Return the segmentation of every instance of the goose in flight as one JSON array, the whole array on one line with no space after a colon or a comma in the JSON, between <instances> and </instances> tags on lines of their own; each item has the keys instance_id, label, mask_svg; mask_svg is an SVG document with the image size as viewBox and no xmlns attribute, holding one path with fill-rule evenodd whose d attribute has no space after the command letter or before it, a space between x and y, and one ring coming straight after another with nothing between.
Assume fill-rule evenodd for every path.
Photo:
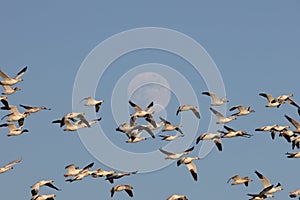
<instances>
[{"instance_id":1,"label":"goose in flight","mask_svg":"<svg viewBox=\"0 0 300 200\"><path fill-rule=\"evenodd\" d=\"M290 98L291 97L293 96L292 92L291 94L283 95L278 96L276 99L276 101L281 102L286 102L298 108L299 110L300 108L300 107L295 101Z\"/></svg>"},{"instance_id":2,"label":"goose in flight","mask_svg":"<svg viewBox=\"0 0 300 200\"><path fill-rule=\"evenodd\" d=\"M280 137L284 137L286 140L286 141L290 143L291 141L291 139L295 137L295 133L293 131L289 130L282 130L279 135Z\"/></svg>"},{"instance_id":3,"label":"goose in flight","mask_svg":"<svg viewBox=\"0 0 300 200\"><path fill-rule=\"evenodd\" d=\"M296 198L299 194L300 196L300 189L296 189L298 190L291 191L289 194L290 199L291 198Z\"/></svg>"},{"instance_id":4,"label":"goose in flight","mask_svg":"<svg viewBox=\"0 0 300 200\"><path fill-rule=\"evenodd\" d=\"M31 200L54 200L56 196L55 194L45 194L43 195L36 195L31 198Z\"/></svg>"},{"instance_id":5,"label":"goose in flight","mask_svg":"<svg viewBox=\"0 0 300 200\"><path fill-rule=\"evenodd\" d=\"M24 119L31 114L29 113L31 112L24 111L26 112L20 113L16 106L10 106L8 107L10 112L10 113L2 117L1 120L2 120L6 117L8 117L7 122L11 122L18 121L19 126L22 126L24 122ZM4 107L0 108L3 109L3 108Z\"/></svg>"},{"instance_id":6,"label":"goose in flight","mask_svg":"<svg viewBox=\"0 0 300 200\"><path fill-rule=\"evenodd\" d=\"M87 97L81 100L82 101L86 100L86 103L83 105L88 106L93 106L95 107L95 111L98 112L101 106L104 101L105 100L98 100L94 99L91 97Z\"/></svg>"},{"instance_id":7,"label":"goose in flight","mask_svg":"<svg viewBox=\"0 0 300 200\"><path fill-rule=\"evenodd\" d=\"M197 144L202 140L213 140L219 151L222 151L222 143L220 137L221 137L221 133L215 133L217 134L211 133L204 133L200 135L196 140L196 144Z\"/></svg>"},{"instance_id":8,"label":"goose in flight","mask_svg":"<svg viewBox=\"0 0 300 200\"><path fill-rule=\"evenodd\" d=\"M21 107L27 110L27 112L31 113L35 113L41 110L51 110L51 109L44 107L46 106L34 107L26 105L20 104L20 108Z\"/></svg>"},{"instance_id":9,"label":"goose in flight","mask_svg":"<svg viewBox=\"0 0 300 200\"><path fill-rule=\"evenodd\" d=\"M199 160L201 158L197 157L184 157L177 161L177 166L180 166L181 164L185 164L187 168L190 172L195 182L196 180L197 182L197 170L196 165L191 161L195 160Z\"/></svg>"},{"instance_id":10,"label":"goose in flight","mask_svg":"<svg viewBox=\"0 0 300 200\"><path fill-rule=\"evenodd\" d=\"M267 107L275 107L279 108L280 106L281 105L285 102L283 101L277 101L271 94L263 93L259 93L259 95L266 98L268 102L269 103L264 106Z\"/></svg>"},{"instance_id":11,"label":"goose in flight","mask_svg":"<svg viewBox=\"0 0 300 200\"><path fill-rule=\"evenodd\" d=\"M45 186L47 186L58 191L62 190L60 189L54 185L53 184L54 181L52 180L42 180L38 182L31 186L31 192L32 196L34 196L38 194L40 187Z\"/></svg>"},{"instance_id":12,"label":"goose in flight","mask_svg":"<svg viewBox=\"0 0 300 200\"><path fill-rule=\"evenodd\" d=\"M233 120L234 120L238 119L234 116L224 117L221 113L214 109L210 107L210 109L216 116L216 117L220 120L215 123L218 124L224 124L229 122Z\"/></svg>"},{"instance_id":13,"label":"goose in flight","mask_svg":"<svg viewBox=\"0 0 300 200\"><path fill-rule=\"evenodd\" d=\"M274 128L275 127L279 126L276 124L273 125L263 126L259 128L256 128L255 131L257 131L270 132L271 134L272 139L273 139L274 141L276 132Z\"/></svg>"},{"instance_id":14,"label":"goose in flight","mask_svg":"<svg viewBox=\"0 0 300 200\"><path fill-rule=\"evenodd\" d=\"M184 195L183 195L174 194L170 196L165 200L188 200L188 198Z\"/></svg>"},{"instance_id":15,"label":"goose in flight","mask_svg":"<svg viewBox=\"0 0 300 200\"><path fill-rule=\"evenodd\" d=\"M16 92L17 91L21 90L21 88L15 87L12 88L11 86L7 85L0 85L2 86L4 90L1 94L6 95L10 95Z\"/></svg>"},{"instance_id":16,"label":"goose in flight","mask_svg":"<svg viewBox=\"0 0 300 200\"><path fill-rule=\"evenodd\" d=\"M225 103L230 102L225 98L219 98L215 93L209 92L202 92L203 95L206 95L211 97L213 102L213 103L209 105L214 106L219 106L224 104Z\"/></svg>"},{"instance_id":17,"label":"goose in flight","mask_svg":"<svg viewBox=\"0 0 300 200\"><path fill-rule=\"evenodd\" d=\"M92 174L92 172L88 170L95 164L93 163L92 163L88 165L81 170L71 178L66 180L66 181L71 182L81 180L85 177L86 177Z\"/></svg>"},{"instance_id":18,"label":"goose in flight","mask_svg":"<svg viewBox=\"0 0 300 200\"><path fill-rule=\"evenodd\" d=\"M178 116L179 113L183 111L186 111L191 110L198 119L200 119L200 113L198 107L194 105L183 105L179 106L176 112L176 116Z\"/></svg>"},{"instance_id":19,"label":"goose in flight","mask_svg":"<svg viewBox=\"0 0 300 200\"><path fill-rule=\"evenodd\" d=\"M136 129L132 131L127 133L126 134L128 138L129 139L125 142L128 143L135 143L139 142L143 140L147 140L147 138L145 137L141 137L142 131L140 131L137 129Z\"/></svg>"},{"instance_id":20,"label":"goose in flight","mask_svg":"<svg viewBox=\"0 0 300 200\"><path fill-rule=\"evenodd\" d=\"M87 165L83 168L75 167L73 163L71 164L66 166L65 168L67 171L67 173L63 175L65 176L63 177L75 176L79 173L85 169L87 169L91 168L94 164L95 163L91 163Z\"/></svg>"},{"instance_id":21,"label":"goose in flight","mask_svg":"<svg viewBox=\"0 0 300 200\"><path fill-rule=\"evenodd\" d=\"M285 115L285 118L297 129L293 130L293 132L298 133L300 133L300 124L295 120L287 115Z\"/></svg>"},{"instance_id":22,"label":"goose in flight","mask_svg":"<svg viewBox=\"0 0 300 200\"><path fill-rule=\"evenodd\" d=\"M68 121L68 119L72 120L74 122L78 120L80 120L84 123L89 127L90 127L89 123L88 122L85 118L84 115L86 113L82 112L70 112L72 113L65 114L61 119L52 121L52 123L59 123L61 128L62 127L64 126L66 121Z\"/></svg>"},{"instance_id":23,"label":"goose in flight","mask_svg":"<svg viewBox=\"0 0 300 200\"><path fill-rule=\"evenodd\" d=\"M20 163L22 159L23 158L18 158L20 159L15 160L0 168L0 174L5 172L9 170L12 170L15 164Z\"/></svg>"},{"instance_id":24,"label":"goose in flight","mask_svg":"<svg viewBox=\"0 0 300 200\"><path fill-rule=\"evenodd\" d=\"M130 185L116 185L112 187L110 191L111 195L112 198L115 192L123 191L123 190L131 197L133 197L133 187Z\"/></svg>"},{"instance_id":25,"label":"goose in flight","mask_svg":"<svg viewBox=\"0 0 300 200\"><path fill-rule=\"evenodd\" d=\"M189 154L194 148L194 146L184 151L179 153L175 153L169 152L160 148L159 149L162 153L166 155L165 159L164 157L165 160L169 159L174 160L178 159L183 156Z\"/></svg>"},{"instance_id":26,"label":"goose in flight","mask_svg":"<svg viewBox=\"0 0 300 200\"><path fill-rule=\"evenodd\" d=\"M99 169L92 171L91 175L93 178L104 177L105 177L115 174L116 172L112 170L113 171L106 171L100 168Z\"/></svg>"},{"instance_id":27,"label":"goose in flight","mask_svg":"<svg viewBox=\"0 0 300 200\"><path fill-rule=\"evenodd\" d=\"M217 131L223 134L221 137L222 138L228 138L239 137L243 137L250 138L252 135L253 137L253 135L246 133L248 132L242 131L237 131L225 125L223 126L227 131L228 132L222 131Z\"/></svg>"},{"instance_id":28,"label":"goose in flight","mask_svg":"<svg viewBox=\"0 0 300 200\"><path fill-rule=\"evenodd\" d=\"M263 185L263 186L265 189L271 186L271 184L268 178L264 176L260 173L257 171L255 171L255 173L261 181ZM283 188L282 188L280 183L278 183L274 188L273 186L264 194L266 194L268 198L272 198L274 193L280 190L283 190Z\"/></svg>"},{"instance_id":29,"label":"goose in flight","mask_svg":"<svg viewBox=\"0 0 300 200\"><path fill-rule=\"evenodd\" d=\"M114 182L115 179L119 179L125 176L129 176L135 174L139 173L137 172L139 171L135 171L131 172L122 172L114 173L110 175L107 175L105 180L107 180L111 183L115 183Z\"/></svg>"},{"instance_id":30,"label":"goose in flight","mask_svg":"<svg viewBox=\"0 0 300 200\"><path fill-rule=\"evenodd\" d=\"M239 106L235 106L229 109L229 111L232 111L237 109L239 112L232 114L232 116L244 116L249 114L253 112L254 112L256 111L252 109L251 111L250 106L245 107L242 105L237 105Z\"/></svg>"},{"instance_id":31,"label":"goose in flight","mask_svg":"<svg viewBox=\"0 0 300 200\"><path fill-rule=\"evenodd\" d=\"M151 116L156 112L152 110L152 108L154 105L154 103L152 102L148 105L146 109L144 110L140 107L131 101L129 101L129 104L134 108L135 112L130 115L131 116L131 120L134 122L136 121L136 118L146 118L144 119L153 125L153 127L156 127L156 124L153 117Z\"/></svg>"},{"instance_id":32,"label":"goose in flight","mask_svg":"<svg viewBox=\"0 0 300 200\"><path fill-rule=\"evenodd\" d=\"M10 136L18 136L25 132L30 132L26 129L21 129L24 127L22 126L21 126L17 128L15 124L11 123L3 123L5 124L1 124L0 127L8 127L9 131L10 132L6 135L9 137Z\"/></svg>"},{"instance_id":33,"label":"goose in flight","mask_svg":"<svg viewBox=\"0 0 300 200\"><path fill-rule=\"evenodd\" d=\"M4 79L0 81L0 84L3 85L10 85L10 86L22 81L24 80L21 78L26 71L27 70L27 66L25 67L19 72L18 73L14 78L9 77L8 75L1 70L0 71L0 76Z\"/></svg>"},{"instance_id":34,"label":"goose in flight","mask_svg":"<svg viewBox=\"0 0 300 200\"><path fill-rule=\"evenodd\" d=\"M182 130L179 128L182 126L178 125L173 125L168 121L161 117L159 117L162 122L164 122L164 128L160 131L164 132L167 131L171 131L175 130L182 134L183 134Z\"/></svg>"},{"instance_id":35,"label":"goose in flight","mask_svg":"<svg viewBox=\"0 0 300 200\"><path fill-rule=\"evenodd\" d=\"M144 130L153 138L155 138L155 136L151 129L147 126L142 125L138 125L136 124L132 126L126 123L124 123L120 125L116 128L116 131L122 132L127 134L126 135L130 138L131 136L138 135L136 134Z\"/></svg>"},{"instance_id":36,"label":"goose in flight","mask_svg":"<svg viewBox=\"0 0 300 200\"><path fill-rule=\"evenodd\" d=\"M234 181L230 184L233 185L244 184L247 188L249 183L250 182L254 181L247 176L245 177L240 177L239 175L235 175L231 177L230 177L228 181L226 182L228 183L232 180Z\"/></svg>"},{"instance_id":37,"label":"goose in flight","mask_svg":"<svg viewBox=\"0 0 300 200\"><path fill-rule=\"evenodd\" d=\"M288 158L300 158L300 152L288 152L286 153L287 157Z\"/></svg>"},{"instance_id":38,"label":"goose in flight","mask_svg":"<svg viewBox=\"0 0 300 200\"><path fill-rule=\"evenodd\" d=\"M175 139L180 137L184 137L185 136L181 134L178 134L174 135L159 135L159 137L162 137L162 140L169 141L175 140Z\"/></svg>"},{"instance_id":39,"label":"goose in flight","mask_svg":"<svg viewBox=\"0 0 300 200\"><path fill-rule=\"evenodd\" d=\"M252 198L248 200L263 200L267 198L269 198L271 197L268 197L267 193L273 188L273 185L271 185L265 188L258 194L247 194L247 195L252 197Z\"/></svg>"}]
</instances>

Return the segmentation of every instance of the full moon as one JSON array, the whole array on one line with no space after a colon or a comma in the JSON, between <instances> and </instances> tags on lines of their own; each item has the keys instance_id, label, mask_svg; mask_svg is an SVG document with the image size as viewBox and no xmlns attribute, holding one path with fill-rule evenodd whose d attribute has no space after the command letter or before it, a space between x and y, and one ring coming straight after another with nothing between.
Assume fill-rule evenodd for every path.
<instances>
[{"instance_id":1,"label":"full moon","mask_svg":"<svg viewBox=\"0 0 300 200\"><path fill-rule=\"evenodd\" d=\"M128 86L128 95L132 101L141 106L143 110L152 100L154 103L154 109L156 112L160 112L164 110L167 106L169 103L171 96L170 86L169 83L164 77L157 73L153 72L144 72L135 76L130 82Z\"/></svg>"}]
</instances>

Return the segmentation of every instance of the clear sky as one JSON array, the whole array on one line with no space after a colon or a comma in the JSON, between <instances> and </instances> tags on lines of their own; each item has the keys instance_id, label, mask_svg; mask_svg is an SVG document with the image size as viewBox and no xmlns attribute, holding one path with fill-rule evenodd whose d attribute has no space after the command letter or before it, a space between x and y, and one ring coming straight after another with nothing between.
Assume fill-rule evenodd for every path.
<instances>
[{"instance_id":1,"label":"clear sky","mask_svg":"<svg viewBox=\"0 0 300 200\"><path fill-rule=\"evenodd\" d=\"M289 1L217 1L153 1L145 3L138 1L87 1L83 2L65 1L2 1L0 8L0 69L12 76L27 64L28 70L23 77L24 81L16 85L23 89L8 97L11 105L25 104L34 106L45 105L53 110L31 114L25 121L24 127L30 131L18 137L5 137L6 129L2 128L0 138L1 166L22 156L23 160L13 170L0 175L1 199L30 199L30 186L41 179L53 179L55 184L63 190L59 192L44 188L39 192L47 194L56 193L58 199L110 199L109 189L114 186L102 179L86 178L79 182L67 183L63 176L66 165L73 163L77 166L82 167L91 162L95 163L93 169L100 168L112 170L108 163L97 159L97 155L90 154L81 140L88 134L100 134L94 127L88 131L78 132L65 132L50 121L60 118L74 109L88 113L87 118L102 117L100 125L107 138L116 146L126 151L140 154L155 151L160 147L164 147L168 143L155 138L136 144L125 144L126 137L115 131L118 123L128 121L128 117L116 116L112 106L125 105L121 107L128 114L134 111L126 104L130 98L146 107L152 96L135 89L142 80L152 79L150 75L137 78L139 66L145 72L155 73L160 84L150 88L151 93L159 96L157 100L166 103L166 109L155 114L155 120L162 116L175 123L183 123L185 119L191 119L190 123L197 126L195 132L189 132L189 126L182 126L186 136L177 140L187 141L207 131L212 116L209 110L210 99L200 93L208 90L204 77L197 73L188 61L174 54L156 49L148 49L133 51L114 60L101 77L94 93L85 95L105 99L100 112L95 115L92 108L85 107L78 102L85 96L73 99L74 84L77 73L90 52L102 42L111 36L130 29L146 27L159 27L174 30L186 35L202 45L217 66L223 81L229 102L226 107L216 109L227 109L238 104L250 105L256 112L229 123L232 128L244 130L254 135L251 139L239 138L223 140L223 152L218 152L215 147L205 158L195 162L198 168L198 182L194 182L191 176L184 166L178 167L173 163L164 168L143 173L117 180L115 184L131 184L134 188L134 199L165 199L173 193L185 194L189 199L247 199L246 193L255 193L261 191L262 185L254 173L255 169L267 176L273 184L281 183L284 190L275 194L275 199L287 199L290 191L300 188L300 181L297 175L299 169L298 160L288 160L284 154L292 150L291 145L281 138L271 139L269 134L253 131L258 127L271 124L290 125L284 117L285 113L300 121L295 108L289 104L278 108L265 108L266 100L257 95L261 92L267 92L276 96L281 94L294 93L293 99L300 104L299 79L300 25L300 2L295 0ZM179 116L174 116L177 107L182 100L185 92L196 97L190 103L198 103L202 117L199 122L189 113L183 113ZM225 182L234 174L251 177L254 181L247 188L243 186L231 186ZM95 140L93 145L115 163L118 156L102 147L102 142ZM174 86L172 82L178 78L177 84L191 86L193 94ZM113 199L127 199L126 193L116 193ZM190 156L197 156L202 142L195 147ZM124 170L125 163L130 161L123 157L118 168ZM164 72L168 65L172 72L177 72L177 77ZM185 42L178 40L176 44L186 49ZM154 162L161 160L162 165L166 164L162 154ZM97 74L86 77L87 84ZM97 62L101 63L101 55L97 55ZM144 164L152 164L145 162L137 167L137 171ZM125 92L124 96L112 92ZM5 115L8 111L1 111L1 116ZM189 55L197 57L192 50ZM111 52L119 50L117 45ZM132 96L125 96L131 92Z\"/></svg>"}]
</instances>

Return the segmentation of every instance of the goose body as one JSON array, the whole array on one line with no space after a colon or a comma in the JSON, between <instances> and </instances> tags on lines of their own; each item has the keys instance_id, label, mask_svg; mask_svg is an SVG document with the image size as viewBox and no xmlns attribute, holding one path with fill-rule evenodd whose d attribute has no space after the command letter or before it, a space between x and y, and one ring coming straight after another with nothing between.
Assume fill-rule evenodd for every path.
<instances>
[{"instance_id":1,"label":"goose body","mask_svg":"<svg viewBox=\"0 0 300 200\"><path fill-rule=\"evenodd\" d=\"M289 194L290 199L291 198L296 198L299 194L300 196L300 189L296 189L298 190L291 191Z\"/></svg>"},{"instance_id":2,"label":"goose body","mask_svg":"<svg viewBox=\"0 0 300 200\"><path fill-rule=\"evenodd\" d=\"M15 124L9 123L3 123L5 124L1 124L0 127L8 127L9 131L10 132L6 135L9 136L18 136L25 132L30 132L26 129L22 129L23 126L21 126L17 128Z\"/></svg>"},{"instance_id":3,"label":"goose body","mask_svg":"<svg viewBox=\"0 0 300 200\"><path fill-rule=\"evenodd\" d=\"M4 90L2 93L4 95L10 95L16 92L17 91L21 90L21 88L16 87L12 88L11 86L7 85L2 85L2 86Z\"/></svg>"},{"instance_id":4,"label":"goose body","mask_svg":"<svg viewBox=\"0 0 300 200\"><path fill-rule=\"evenodd\" d=\"M91 163L85 167L76 174L72 176L74 177L71 178L66 180L67 182L71 182L81 180L85 177L86 177L92 174L92 172L88 170L95 164L93 163Z\"/></svg>"},{"instance_id":5,"label":"goose body","mask_svg":"<svg viewBox=\"0 0 300 200\"><path fill-rule=\"evenodd\" d=\"M35 113L41 110L52 110L45 107L46 106L34 107L26 105L24 105L20 104L20 106L27 110L27 112L31 113Z\"/></svg>"},{"instance_id":6,"label":"goose body","mask_svg":"<svg viewBox=\"0 0 300 200\"><path fill-rule=\"evenodd\" d=\"M176 112L176 116L177 115L181 112L183 111L187 111L191 110L198 119L200 119L200 113L198 107L194 105L182 105L181 107L180 105Z\"/></svg>"},{"instance_id":7,"label":"goose body","mask_svg":"<svg viewBox=\"0 0 300 200\"><path fill-rule=\"evenodd\" d=\"M232 111L237 109L239 112L232 114L232 116L244 116L249 114L253 112L255 112L255 111L250 109L250 106L246 107L246 108L242 105L237 105L239 106L235 106L229 109L229 111Z\"/></svg>"},{"instance_id":8,"label":"goose body","mask_svg":"<svg viewBox=\"0 0 300 200\"><path fill-rule=\"evenodd\" d=\"M2 85L10 85L10 86L22 81L24 80L21 78L26 71L27 70L27 66L25 67L19 72L18 73L14 78L9 77L8 75L1 70L0 71L0 77L1 77L4 79L0 81L1 86Z\"/></svg>"},{"instance_id":9,"label":"goose body","mask_svg":"<svg viewBox=\"0 0 300 200\"><path fill-rule=\"evenodd\" d=\"M286 102L298 108L299 110L300 106L291 98L293 95L291 92L290 94L282 95L278 96L276 99L276 101L282 102Z\"/></svg>"},{"instance_id":10,"label":"goose body","mask_svg":"<svg viewBox=\"0 0 300 200\"><path fill-rule=\"evenodd\" d=\"M12 170L15 164L17 164L21 162L22 158L15 160L2 167L0 167L0 174L5 172L9 170Z\"/></svg>"},{"instance_id":11,"label":"goose body","mask_svg":"<svg viewBox=\"0 0 300 200\"><path fill-rule=\"evenodd\" d=\"M246 133L248 132L242 131L237 131L229 127L224 125L224 128L228 131L226 132L222 131L218 131L220 132L224 135L221 136L221 138L226 138L241 137L245 137L250 138L252 135L253 137L253 135Z\"/></svg>"},{"instance_id":12,"label":"goose body","mask_svg":"<svg viewBox=\"0 0 300 200\"><path fill-rule=\"evenodd\" d=\"M63 177L75 176L81 172L82 171L86 169L88 169L92 167L94 163L91 163L87 165L83 168L74 167L76 166L72 163L72 164L66 166L65 168L67 171L67 173L63 175L65 176Z\"/></svg>"},{"instance_id":13,"label":"goose body","mask_svg":"<svg viewBox=\"0 0 300 200\"><path fill-rule=\"evenodd\" d=\"M115 173L117 172L113 171L107 171L100 169L96 169L98 170L93 171L91 175L93 175L91 176L95 178L100 177L106 177L114 174Z\"/></svg>"},{"instance_id":14,"label":"goose body","mask_svg":"<svg viewBox=\"0 0 300 200\"><path fill-rule=\"evenodd\" d=\"M182 130L180 128L182 127L179 125L173 125L168 121L161 117L160 118L160 119L163 123L164 121L164 127L161 131L163 132L168 131L173 131L175 130L182 134L183 134Z\"/></svg>"},{"instance_id":15,"label":"goose body","mask_svg":"<svg viewBox=\"0 0 300 200\"><path fill-rule=\"evenodd\" d=\"M288 158L300 158L300 152L288 152L286 153L287 157Z\"/></svg>"},{"instance_id":16,"label":"goose body","mask_svg":"<svg viewBox=\"0 0 300 200\"><path fill-rule=\"evenodd\" d=\"M225 124L233 120L236 120L236 117L234 116L224 117L221 113L216 110L212 108L209 109L216 115L216 117L220 120L215 123L218 124Z\"/></svg>"},{"instance_id":17,"label":"goose body","mask_svg":"<svg viewBox=\"0 0 300 200\"><path fill-rule=\"evenodd\" d=\"M31 200L54 200L56 196L55 194L45 194L47 195L43 194L45 195L36 195L31 198Z\"/></svg>"},{"instance_id":18,"label":"goose body","mask_svg":"<svg viewBox=\"0 0 300 200\"><path fill-rule=\"evenodd\" d=\"M204 133L199 136L198 137L196 140L196 144L197 144L202 140L213 140L215 144L219 151L222 151L222 143L220 137L221 137L221 133L215 133L217 134L211 133Z\"/></svg>"},{"instance_id":19,"label":"goose body","mask_svg":"<svg viewBox=\"0 0 300 200\"><path fill-rule=\"evenodd\" d=\"M130 185L115 185L115 186L111 188L110 193L111 191L111 196L112 198L115 192L119 192L124 190L130 197L133 197L133 187Z\"/></svg>"},{"instance_id":20,"label":"goose body","mask_svg":"<svg viewBox=\"0 0 300 200\"><path fill-rule=\"evenodd\" d=\"M174 194L170 196L165 200L188 200L188 198L184 195L183 195Z\"/></svg>"},{"instance_id":21,"label":"goose body","mask_svg":"<svg viewBox=\"0 0 300 200\"><path fill-rule=\"evenodd\" d=\"M231 177L230 177L228 181L226 182L229 183L231 179L232 180L234 181L230 184L233 185L244 184L247 188L249 183L250 182L254 181L247 176L245 177L240 177L239 175L235 175Z\"/></svg>"},{"instance_id":22,"label":"goose body","mask_svg":"<svg viewBox=\"0 0 300 200\"><path fill-rule=\"evenodd\" d=\"M111 183L115 183L114 182L115 179L119 179L125 176L129 176L135 174L137 174L137 171L133 171L135 172L124 172L114 173L110 175L107 176L105 180L107 180Z\"/></svg>"},{"instance_id":23,"label":"goose body","mask_svg":"<svg viewBox=\"0 0 300 200\"><path fill-rule=\"evenodd\" d=\"M181 134L177 134L175 135L159 135L159 137L162 137L162 140L169 141L175 140L177 138L185 136Z\"/></svg>"},{"instance_id":24,"label":"goose body","mask_svg":"<svg viewBox=\"0 0 300 200\"><path fill-rule=\"evenodd\" d=\"M196 180L197 182L197 170L196 165L191 161L195 160L199 160L201 158L197 157L184 157L177 161L177 166L180 166L181 164L185 164L187 168L190 172L195 182Z\"/></svg>"},{"instance_id":25,"label":"goose body","mask_svg":"<svg viewBox=\"0 0 300 200\"><path fill-rule=\"evenodd\" d=\"M16 106L9 106L10 114L8 114L1 118L4 119L6 117L8 117L7 122L11 122L18 121L20 127L21 125L22 127L25 118L30 115L30 112L27 112L27 111L23 113L20 113Z\"/></svg>"},{"instance_id":26,"label":"goose body","mask_svg":"<svg viewBox=\"0 0 300 200\"><path fill-rule=\"evenodd\" d=\"M83 105L88 106L93 106L95 107L95 111L98 112L101 106L104 101L105 100L98 100L94 99L91 97L87 97L82 100L86 100L86 103Z\"/></svg>"},{"instance_id":27,"label":"goose body","mask_svg":"<svg viewBox=\"0 0 300 200\"><path fill-rule=\"evenodd\" d=\"M161 148L159 149L162 153L166 155L165 160L169 159L174 160L175 160L181 157L190 153L194 148L194 146L182 152L178 153L174 153L164 150Z\"/></svg>"},{"instance_id":28,"label":"goose body","mask_svg":"<svg viewBox=\"0 0 300 200\"><path fill-rule=\"evenodd\" d=\"M38 194L40 187L45 186L47 186L58 191L59 191L61 190L54 185L53 184L54 181L52 180L42 180L38 182L31 186L31 192L32 196L34 196Z\"/></svg>"},{"instance_id":29,"label":"goose body","mask_svg":"<svg viewBox=\"0 0 300 200\"><path fill-rule=\"evenodd\" d=\"M202 92L203 95L206 95L211 97L213 102L214 103L209 104L212 106L219 106L224 104L225 103L229 102L227 99L223 98L219 98L215 93L209 92Z\"/></svg>"},{"instance_id":30,"label":"goose body","mask_svg":"<svg viewBox=\"0 0 300 200\"><path fill-rule=\"evenodd\" d=\"M283 101L277 101L271 94L263 93L259 93L259 95L266 98L268 102L269 103L264 106L267 107L275 107L279 108L280 106L281 105L285 102Z\"/></svg>"}]
</instances>

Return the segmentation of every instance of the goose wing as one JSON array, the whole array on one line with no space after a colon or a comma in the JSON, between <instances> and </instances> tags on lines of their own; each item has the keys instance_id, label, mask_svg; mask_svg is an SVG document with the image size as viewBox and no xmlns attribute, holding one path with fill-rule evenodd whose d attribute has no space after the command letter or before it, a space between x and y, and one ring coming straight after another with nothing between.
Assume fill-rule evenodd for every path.
<instances>
[{"instance_id":1,"label":"goose wing","mask_svg":"<svg viewBox=\"0 0 300 200\"><path fill-rule=\"evenodd\" d=\"M7 167L12 166L16 164L21 162L22 158L20 158L11 162L6 165Z\"/></svg>"},{"instance_id":2,"label":"goose wing","mask_svg":"<svg viewBox=\"0 0 300 200\"><path fill-rule=\"evenodd\" d=\"M62 190L60 189L51 183L49 182L50 183L46 183L45 186L47 186L58 191Z\"/></svg>"},{"instance_id":3,"label":"goose wing","mask_svg":"<svg viewBox=\"0 0 300 200\"><path fill-rule=\"evenodd\" d=\"M215 93L209 92L202 92L203 95L206 95L211 97L214 102L218 101L219 99L219 98Z\"/></svg>"},{"instance_id":4,"label":"goose wing","mask_svg":"<svg viewBox=\"0 0 300 200\"><path fill-rule=\"evenodd\" d=\"M195 106L191 108L192 111L197 118L200 119L200 112L198 108L198 107Z\"/></svg>"},{"instance_id":5,"label":"goose wing","mask_svg":"<svg viewBox=\"0 0 300 200\"><path fill-rule=\"evenodd\" d=\"M131 101L129 101L129 104L134 108L136 112L141 111L143 110L137 105Z\"/></svg>"},{"instance_id":6,"label":"goose wing","mask_svg":"<svg viewBox=\"0 0 300 200\"><path fill-rule=\"evenodd\" d=\"M32 106L22 105L24 104L19 104L21 108L22 107L26 109L26 110L34 108Z\"/></svg>"},{"instance_id":7,"label":"goose wing","mask_svg":"<svg viewBox=\"0 0 300 200\"><path fill-rule=\"evenodd\" d=\"M159 117L162 122L164 122L165 125L168 125L166 124L171 125L171 123L165 119L161 117Z\"/></svg>"},{"instance_id":8,"label":"goose wing","mask_svg":"<svg viewBox=\"0 0 300 200\"><path fill-rule=\"evenodd\" d=\"M257 171L255 171L255 174L258 176L262 183L264 187L265 188L269 187L271 184L269 180L267 178Z\"/></svg>"},{"instance_id":9,"label":"goose wing","mask_svg":"<svg viewBox=\"0 0 300 200\"><path fill-rule=\"evenodd\" d=\"M210 107L210 110L220 119L225 117L221 114L221 113L214 109Z\"/></svg>"},{"instance_id":10,"label":"goose wing","mask_svg":"<svg viewBox=\"0 0 300 200\"><path fill-rule=\"evenodd\" d=\"M295 104L297 103L290 98L286 98L288 99L286 101L292 105L298 108L299 109L300 108L298 104Z\"/></svg>"},{"instance_id":11,"label":"goose wing","mask_svg":"<svg viewBox=\"0 0 300 200\"><path fill-rule=\"evenodd\" d=\"M176 155L174 153L170 152L167 151L161 148L158 149L163 153L167 155Z\"/></svg>"},{"instance_id":12,"label":"goose wing","mask_svg":"<svg viewBox=\"0 0 300 200\"><path fill-rule=\"evenodd\" d=\"M273 96L271 94L263 93L259 93L260 96L267 98L268 102L273 102L275 100Z\"/></svg>"},{"instance_id":13,"label":"goose wing","mask_svg":"<svg viewBox=\"0 0 300 200\"><path fill-rule=\"evenodd\" d=\"M11 79L6 73L1 70L0 71L0 76L5 80L10 80Z\"/></svg>"},{"instance_id":14,"label":"goose wing","mask_svg":"<svg viewBox=\"0 0 300 200\"><path fill-rule=\"evenodd\" d=\"M231 177L230 177L227 182L228 184L230 181L231 180L236 180L240 179L240 176L239 175L235 175Z\"/></svg>"},{"instance_id":15,"label":"goose wing","mask_svg":"<svg viewBox=\"0 0 300 200\"><path fill-rule=\"evenodd\" d=\"M300 124L295 120L287 115L285 115L285 118L296 128L300 128Z\"/></svg>"},{"instance_id":16,"label":"goose wing","mask_svg":"<svg viewBox=\"0 0 300 200\"><path fill-rule=\"evenodd\" d=\"M26 71L27 70L27 66L26 66L20 71L19 71L15 77L15 79L18 79L22 77L20 76L24 76L23 75Z\"/></svg>"},{"instance_id":17,"label":"goose wing","mask_svg":"<svg viewBox=\"0 0 300 200\"><path fill-rule=\"evenodd\" d=\"M214 138L213 140L219 151L222 151L222 144L221 139L217 138Z\"/></svg>"},{"instance_id":18,"label":"goose wing","mask_svg":"<svg viewBox=\"0 0 300 200\"><path fill-rule=\"evenodd\" d=\"M197 181L197 170L196 166L193 162L189 162L191 163L186 164L186 166L190 172L193 177L194 180Z\"/></svg>"},{"instance_id":19,"label":"goose wing","mask_svg":"<svg viewBox=\"0 0 300 200\"><path fill-rule=\"evenodd\" d=\"M89 123L86 119L82 114L80 114L76 116L80 119L81 123L82 121L85 125L86 124L87 127L91 127Z\"/></svg>"},{"instance_id":20,"label":"goose wing","mask_svg":"<svg viewBox=\"0 0 300 200\"><path fill-rule=\"evenodd\" d=\"M225 125L223 127L228 131L236 132L235 131L235 130Z\"/></svg>"}]
</instances>

